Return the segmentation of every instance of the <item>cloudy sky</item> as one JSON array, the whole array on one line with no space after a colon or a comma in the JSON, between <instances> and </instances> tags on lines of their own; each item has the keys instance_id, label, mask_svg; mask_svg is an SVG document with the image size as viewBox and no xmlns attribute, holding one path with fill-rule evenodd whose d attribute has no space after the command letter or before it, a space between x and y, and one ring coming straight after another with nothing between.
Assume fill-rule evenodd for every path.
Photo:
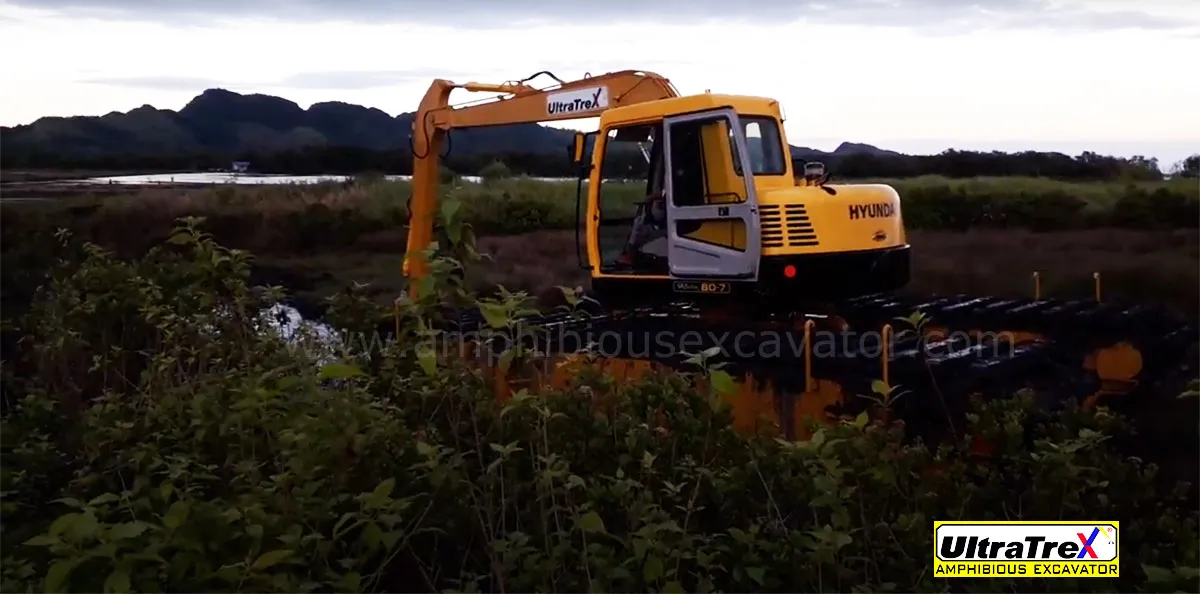
<instances>
[{"instance_id":1,"label":"cloudy sky","mask_svg":"<svg viewBox=\"0 0 1200 594\"><path fill-rule=\"evenodd\" d=\"M97 115L147 104L176 110L207 87L279 95L302 105L333 99L376 107L393 114L413 110L431 77L501 82L549 69L563 79L621 69L650 70L668 76L683 93L711 91L773 96L785 104L790 142L829 150L845 139L908 152L929 153L951 147L972 149L1094 151L1121 155L1144 154L1170 163L1200 149L1200 0L599 0L71 0L0 0L0 125L26 124L42 116Z\"/></svg>"}]
</instances>

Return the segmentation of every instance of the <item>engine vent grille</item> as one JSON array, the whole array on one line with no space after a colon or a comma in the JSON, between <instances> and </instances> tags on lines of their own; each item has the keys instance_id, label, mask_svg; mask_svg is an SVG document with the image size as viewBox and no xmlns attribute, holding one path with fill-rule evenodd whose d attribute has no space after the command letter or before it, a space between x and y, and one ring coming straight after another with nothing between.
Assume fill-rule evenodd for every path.
<instances>
[{"instance_id":1,"label":"engine vent grille","mask_svg":"<svg viewBox=\"0 0 1200 594\"><path fill-rule=\"evenodd\" d=\"M761 205L760 210L760 216L762 232L762 247L777 248L786 246L797 247L811 247L819 244L816 234L804 205Z\"/></svg>"}]
</instances>

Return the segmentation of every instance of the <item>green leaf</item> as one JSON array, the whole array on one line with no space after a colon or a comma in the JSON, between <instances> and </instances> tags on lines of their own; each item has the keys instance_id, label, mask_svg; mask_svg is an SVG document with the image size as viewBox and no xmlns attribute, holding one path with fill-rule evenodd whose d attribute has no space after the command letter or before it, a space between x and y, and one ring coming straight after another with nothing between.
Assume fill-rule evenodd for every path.
<instances>
[{"instance_id":1,"label":"green leaf","mask_svg":"<svg viewBox=\"0 0 1200 594\"><path fill-rule=\"evenodd\" d=\"M729 373L722 370L713 370L709 375L712 386L719 393L725 395L733 394L736 389L736 385L733 378Z\"/></svg>"},{"instance_id":2,"label":"green leaf","mask_svg":"<svg viewBox=\"0 0 1200 594\"><path fill-rule=\"evenodd\" d=\"M441 207L441 212L444 221L454 221L461 205L461 201L454 199L442 200Z\"/></svg>"},{"instance_id":3,"label":"green leaf","mask_svg":"<svg viewBox=\"0 0 1200 594\"><path fill-rule=\"evenodd\" d=\"M172 529L177 528L185 522L189 514L189 506L187 502L183 501L177 501L171 504L163 518L163 525Z\"/></svg>"},{"instance_id":4,"label":"green leaf","mask_svg":"<svg viewBox=\"0 0 1200 594\"><path fill-rule=\"evenodd\" d=\"M123 568L119 567L112 572L106 580L104 586L106 592L119 593L128 593L130 590L130 578L128 572Z\"/></svg>"},{"instance_id":5,"label":"green leaf","mask_svg":"<svg viewBox=\"0 0 1200 594\"><path fill-rule=\"evenodd\" d=\"M461 243L462 233L462 225L460 220L447 220L445 223L445 229L448 237L453 245L457 245Z\"/></svg>"},{"instance_id":6,"label":"green leaf","mask_svg":"<svg viewBox=\"0 0 1200 594\"><path fill-rule=\"evenodd\" d=\"M511 366L517 351L511 348L505 350L501 355L498 362L498 368L503 373L507 373Z\"/></svg>"},{"instance_id":7,"label":"green leaf","mask_svg":"<svg viewBox=\"0 0 1200 594\"><path fill-rule=\"evenodd\" d=\"M381 544L384 536L381 528L375 522L369 522L364 528L360 536L360 540L366 545L369 550L373 550Z\"/></svg>"},{"instance_id":8,"label":"green leaf","mask_svg":"<svg viewBox=\"0 0 1200 594\"><path fill-rule=\"evenodd\" d=\"M1170 583L1173 579L1173 573L1168 569L1152 565L1142 564L1141 566L1144 573L1146 574L1148 583L1153 584L1159 584Z\"/></svg>"},{"instance_id":9,"label":"green leaf","mask_svg":"<svg viewBox=\"0 0 1200 594\"><path fill-rule=\"evenodd\" d=\"M834 543L837 549L840 549L851 544L853 541L852 537L848 534L843 532L838 532L834 538Z\"/></svg>"},{"instance_id":10,"label":"green leaf","mask_svg":"<svg viewBox=\"0 0 1200 594\"><path fill-rule=\"evenodd\" d=\"M78 499L67 497L69 498L63 498L57 499L52 502L57 503L62 503L68 506L80 509L84 508L84 506Z\"/></svg>"},{"instance_id":11,"label":"green leaf","mask_svg":"<svg viewBox=\"0 0 1200 594\"><path fill-rule=\"evenodd\" d=\"M606 529L602 518L594 511L590 511L579 518L578 524L580 528L586 532L593 533L605 533Z\"/></svg>"},{"instance_id":12,"label":"green leaf","mask_svg":"<svg viewBox=\"0 0 1200 594\"><path fill-rule=\"evenodd\" d=\"M89 501L88 506L95 506L121 500L118 495L111 493L105 493Z\"/></svg>"},{"instance_id":13,"label":"green leaf","mask_svg":"<svg viewBox=\"0 0 1200 594\"><path fill-rule=\"evenodd\" d=\"M333 536L335 540L341 536L343 527L356 516L353 512L345 512L333 528Z\"/></svg>"},{"instance_id":14,"label":"green leaf","mask_svg":"<svg viewBox=\"0 0 1200 594\"><path fill-rule=\"evenodd\" d=\"M341 583L344 591L351 592L356 592L360 590L361 576L357 571L350 571L342 576L342 580Z\"/></svg>"},{"instance_id":15,"label":"green leaf","mask_svg":"<svg viewBox=\"0 0 1200 594\"><path fill-rule=\"evenodd\" d=\"M670 581L665 584L662 590L663 593L674 594L683 594L684 591L682 587L678 582L674 581Z\"/></svg>"},{"instance_id":16,"label":"green leaf","mask_svg":"<svg viewBox=\"0 0 1200 594\"><path fill-rule=\"evenodd\" d=\"M283 549L268 552L258 557L252 566L252 570L261 571L267 569L283 561L293 554L293 550Z\"/></svg>"},{"instance_id":17,"label":"green leaf","mask_svg":"<svg viewBox=\"0 0 1200 594\"><path fill-rule=\"evenodd\" d=\"M479 306L480 311L488 325L494 329L506 327L508 320L507 313L502 305L494 303L480 303Z\"/></svg>"},{"instance_id":18,"label":"green leaf","mask_svg":"<svg viewBox=\"0 0 1200 594\"><path fill-rule=\"evenodd\" d=\"M873 380L871 386L872 391L876 394L881 396L885 396L889 394L891 390L890 386L885 382L881 380Z\"/></svg>"},{"instance_id":19,"label":"green leaf","mask_svg":"<svg viewBox=\"0 0 1200 594\"><path fill-rule=\"evenodd\" d=\"M813 432L808 442L810 446L819 449L822 444L826 441L825 427L820 427Z\"/></svg>"},{"instance_id":20,"label":"green leaf","mask_svg":"<svg viewBox=\"0 0 1200 594\"><path fill-rule=\"evenodd\" d=\"M764 582L764 569L761 567L746 567L746 572L757 584L761 586Z\"/></svg>"},{"instance_id":21,"label":"green leaf","mask_svg":"<svg viewBox=\"0 0 1200 594\"><path fill-rule=\"evenodd\" d=\"M643 452L642 460L642 464L644 468L649 468L653 467L656 457L648 451Z\"/></svg>"},{"instance_id":22,"label":"green leaf","mask_svg":"<svg viewBox=\"0 0 1200 594\"><path fill-rule=\"evenodd\" d=\"M643 568L643 576L646 582L653 583L663 576L663 561L657 556L651 556L647 558Z\"/></svg>"},{"instance_id":23,"label":"green leaf","mask_svg":"<svg viewBox=\"0 0 1200 594\"><path fill-rule=\"evenodd\" d=\"M858 428L864 428L869 422L869 417L868 412L864 411L857 415L854 422L854 426Z\"/></svg>"},{"instance_id":24,"label":"green leaf","mask_svg":"<svg viewBox=\"0 0 1200 594\"><path fill-rule=\"evenodd\" d=\"M142 522L128 522L126 523L118 524L112 527L108 531L108 538L111 540L122 540L137 537L150 527Z\"/></svg>"},{"instance_id":25,"label":"green leaf","mask_svg":"<svg viewBox=\"0 0 1200 594\"><path fill-rule=\"evenodd\" d=\"M436 351L432 349L419 349L417 355L418 362L424 373L428 376L432 376L436 375L437 365Z\"/></svg>"},{"instance_id":26,"label":"green leaf","mask_svg":"<svg viewBox=\"0 0 1200 594\"><path fill-rule=\"evenodd\" d=\"M49 535L38 535L27 540L22 544L29 546L49 546L61 542L57 537Z\"/></svg>"},{"instance_id":27,"label":"green leaf","mask_svg":"<svg viewBox=\"0 0 1200 594\"><path fill-rule=\"evenodd\" d=\"M370 497L371 506L378 507L382 506L388 499L393 491L395 483L395 478L390 478L381 482L373 491Z\"/></svg>"},{"instance_id":28,"label":"green leaf","mask_svg":"<svg viewBox=\"0 0 1200 594\"><path fill-rule=\"evenodd\" d=\"M69 525L67 532L71 537L79 539L86 539L96 536L100 528L98 518L90 511L78 515L76 519Z\"/></svg>"},{"instance_id":29,"label":"green leaf","mask_svg":"<svg viewBox=\"0 0 1200 594\"><path fill-rule=\"evenodd\" d=\"M46 575L44 583L44 592L51 593L61 592L65 590L64 586L71 573L79 561L75 559L66 559L54 562L49 568Z\"/></svg>"},{"instance_id":30,"label":"green leaf","mask_svg":"<svg viewBox=\"0 0 1200 594\"><path fill-rule=\"evenodd\" d=\"M60 516L52 522L48 530L50 535L60 535L67 531L67 529L83 514L75 513L68 513Z\"/></svg>"},{"instance_id":31,"label":"green leaf","mask_svg":"<svg viewBox=\"0 0 1200 594\"><path fill-rule=\"evenodd\" d=\"M482 256L483 258L490 259L490 255L486 254L478 254L473 247L477 244L475 232L470 225L464 225L462 231L462 237L460 245L471 248L469 253L473 256Z\"/></svg>"},{"instance_id":32,"label":"green leaf","mask_svg":"<svg viewBox=\"0 0 1200 594\"><path fill-rule=\"evenodd\" d=\"M562 292L564 299L569 306L576 306L580 300L579 296L579 292L572 288L562 285L558 285L554 286Z\"/></svg>"},{"instance_id":33,"label":"green leaf","mask_svg":"<svg viewBox=\"0 0 1200 594\"><path fill-rule=\"evenodd\" d=\"M319 378L323 380L328 379L344 379L363 376L364 374L362 370L355 366L343 363L330 363L321 367L319 374Z\"/></svg>"}]
</instances>

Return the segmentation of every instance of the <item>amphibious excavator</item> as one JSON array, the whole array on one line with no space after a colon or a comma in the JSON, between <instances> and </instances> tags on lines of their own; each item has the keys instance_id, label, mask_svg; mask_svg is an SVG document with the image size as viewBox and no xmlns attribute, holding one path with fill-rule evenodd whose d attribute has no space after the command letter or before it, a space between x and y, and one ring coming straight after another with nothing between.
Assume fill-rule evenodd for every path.
<instances>
[{"instance_id":1,"label":"amphibious excavator","mask_svg":"<svg viewBox=\"0 0 1200 594\"><path fill-rule=\"evenodd\" d=\"M909 257L898 194L883 184L831 185L821 170L795 177L778 101L767 98L711 94L681 96L668 80L654 73L626 71L585 78L549 89L531 89L526 81L497 85L435 81L416 116L413 129L414 175L406 272L412 278L425 274L424 265L412 257L432 241L432 219L437 193L438 150L445 132L463 127L601 117L599 130L590 134L576 133L571 159L579 166L589 152L592 160L580 169L587 182L586 211L586 241L578 242L580 264L590 271L592 291L604 305L623 308L677 301L733 305L739 308L795 309L799 300L834 300L899 289L909 281ZM666 207L662 238L630 260L620 258L637 216L632 216L626 155L636 148L645 148L644 195L661 197ZM500 99L453 108L445 101L453 88L506 93Z\"/></svg>"},{"instance_id":2,"label":"amphibious excavator","mask_svg":"<svg viewBox=\"0 0 1200 594\"><path fill-rule=\"evenodd\" d=\"M1141 393L1187 370L1188 351L1196 341L1196 329L1151 306L1124 307L1103 302L1098 278L1094 298L1073 300L955 296L916 297L900 294L909 282L910 256L900 197L888 184L832 184L821 163L808 163L798 172L791 158L779 102L771 98L709 93L682 96L668 79L651 72L628 70L566 82L544 72L523 80L495 85L434 80L415 114L411 139L414 162L405 272L411 292L430 269L421 254L434 240L440 151L450 130L484 126L600 118L596 132L576 134L568 152L579 173L577 200L577 258L591 276L591 308L586 316L553 311L522 321L540 351L567 359L524 374L498 365L493 370L501 394L522 382L566 383L575 372L570 355L600 346L601 363L621 378L663 367L682 368L696 352L717 353L740 385L728 398L738 425L750 430L774 428L790 438L805 436L807 423L859 412L868 401L854 397L902 388L911 395L895 401L895 409L910 425L956 418L969 395L1002 395L1030 387L1057 401L1099 402L1103 398ZM666 208L656 251L650 241L629 258L630 228L651 218L645 209L657 198ZM450 105L449 96L456 89L500 94L474 103ZM631 197L629 155L641 151L637 191ZM459 332L480 327L481 316L467 313L458 320ZM545 74L556 83L539 89L530 81Z\"/></svg>"}]
</instances>

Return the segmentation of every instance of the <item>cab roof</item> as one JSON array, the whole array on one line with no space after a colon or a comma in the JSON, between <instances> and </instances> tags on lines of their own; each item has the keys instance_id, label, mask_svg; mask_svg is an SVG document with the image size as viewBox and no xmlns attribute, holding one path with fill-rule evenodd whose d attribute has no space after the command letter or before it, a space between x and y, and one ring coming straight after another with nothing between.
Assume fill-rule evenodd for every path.
<instances>
[{"instance_id":1,"label":"cab roof","mask_svg":"<svg viewBox=\"0 0 1200 594\"><path fill-rule=\"evenodd\" d=\"M613 108L601 114L601 123L628 122L649 120L674 115L690 113L725 107L731 107L740 114L780 117L780 109L778 100L765 97L738 95L704 93L641 103Z\"/></svg>"}]
</instances>

